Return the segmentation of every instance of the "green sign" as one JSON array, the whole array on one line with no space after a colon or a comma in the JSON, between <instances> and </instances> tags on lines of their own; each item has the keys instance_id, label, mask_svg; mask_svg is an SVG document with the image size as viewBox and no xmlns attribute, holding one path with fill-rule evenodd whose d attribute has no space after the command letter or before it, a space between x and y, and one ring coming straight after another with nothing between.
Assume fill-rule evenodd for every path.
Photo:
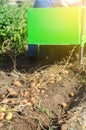
<instances>
[{"instance_id":1,"label":"green sign","mask_svg":"<svg viewBox=\"0 0 86 130\"><path fill-rule=\"evenodd\" d=\"M80 44L81 37L82 17L82 8L80 7L61 7L57 8L32 8L28 9L28 43L30 44L47 45L67 45Z\"/></svg>"}]
</instances>

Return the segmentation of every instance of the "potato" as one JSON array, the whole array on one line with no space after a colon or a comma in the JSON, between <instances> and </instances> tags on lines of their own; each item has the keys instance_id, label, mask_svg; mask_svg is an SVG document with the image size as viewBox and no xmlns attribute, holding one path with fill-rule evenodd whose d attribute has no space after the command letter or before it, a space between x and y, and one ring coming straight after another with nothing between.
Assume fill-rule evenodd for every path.
<instances>
[{"instance_id":1,"label":"potato","mask_svg":"<svg viewBox=\"0 0 86 130\"><path fill-rule=\"evenodd\" d=\"M9 121L10 120L11 120L13 116L12 112L8 112L5 118L5 119Z\"/></svg>"},{"instance_id":2,"label":"potato","mask_svg":"<svg viewBox=\"0 0 86 130\"><path fill-rule=\"evenodd\" d=\"M27 102L26 105L31 107L33 105L29 102Z\"/></svg>"},{"instance_id":3,"label":"potato","mask_svg":"<svg viewBox=\"0 0 86 130\"><path fill-rule=\"evenodd\" d=\"M13 84L17 87L21 87L23 85L18 81L14 81L14 83Z\"/></svg>"},{"instance_id":4,"label":"potato","mask_svg":"<svg viewBox=\"0 0 86 130\"><path fill-rule=\"evenodd\" d=\"M74 97L74 93L72 91L69 95L69 97Z\"/></svg>"},{"instance_id":5,"label":"potato","mask_svg":"<svg viewBox=\"0 0 86 130\"><path fill-rule=\"evenodd\" d=\"M0 121L2 121L4 119L5 115L6 114L2 112L1 114L0 112Z\"/></svg>"},{"instance_id":6,"label":"potato","mask_svg":"<svg viewBox=\"0 0 86 130\"><path fill-rule=\"evenodd\" d=\"M32 104L32 105L36 103L36 101L34 97L32 97L30 101Z\"/></svg>"},{"instance_id":7,"label":"potato","mask_svg":"<svg viewBox=\"0 0 86 130\"><path fill-rule=\"evenodd\" d=\"M65 108L67 107L67 103L66 102L62 102L61 105L64 109Z\"/></svg>"}]
</instances>

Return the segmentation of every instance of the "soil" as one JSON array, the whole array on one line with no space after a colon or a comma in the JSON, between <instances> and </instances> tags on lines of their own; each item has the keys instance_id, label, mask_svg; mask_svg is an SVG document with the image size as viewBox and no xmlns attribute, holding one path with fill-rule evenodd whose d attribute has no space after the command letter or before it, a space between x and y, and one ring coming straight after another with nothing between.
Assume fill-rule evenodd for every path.
<instances>
[{"instance_id":1,"label":"soil","mask_svg":"<svg viewBox=\"0 0 86 130\"><path fill-rule=\"evenodd\" d=\"M53 61L51 57L46 57L45 59L33 61L33 62L29 61L27 55L23 55L19 57L18 56L17 65L17 71L14 70L13 67L11 60L7 57L4 60L0 70L0 130L86 130L86 62L84 59L84 64L80 65L78 60L74 61L74 60L69 62L68 63L66 59L61 59L60 61L54 60ZM2 113L4 113L4 117L2 119L1 116ZM10 114L8 119L7 117L10 111L11 115L10 117Z\"/></svg>"}]
</instances>

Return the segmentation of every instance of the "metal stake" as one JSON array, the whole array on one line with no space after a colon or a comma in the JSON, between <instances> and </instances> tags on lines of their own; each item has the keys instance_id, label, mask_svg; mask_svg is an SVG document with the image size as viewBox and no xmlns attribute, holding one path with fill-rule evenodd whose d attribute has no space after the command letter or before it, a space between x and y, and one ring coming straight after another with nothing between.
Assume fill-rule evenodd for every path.
<instances>
[{"instance_id":1,"label":"metal stake","mask_svg":"<svg viewBox=\"0 0 86 130\"><path fill-rule=\"evenodd\" d=\"M83 60L84 48L84 41L85 29L85 0L83 0L83 4L82 15L82 30L81 34L82 32L81 37L81 44L80 57L80 64L83 64Z\"/></svg>"}]
</instances>

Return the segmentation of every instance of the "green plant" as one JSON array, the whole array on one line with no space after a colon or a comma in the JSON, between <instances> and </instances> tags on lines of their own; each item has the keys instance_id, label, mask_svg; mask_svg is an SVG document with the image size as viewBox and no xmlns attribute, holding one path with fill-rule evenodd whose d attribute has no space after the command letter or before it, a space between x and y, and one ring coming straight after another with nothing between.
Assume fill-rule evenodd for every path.
<instances>
[{"instance_id":1,"label":"green plant","mask_svg":"<svg viewBox=\"0 0 86 130\"><path fill-rule=\"evenodd\" d=\"M10 1L8 0L0 0L0 4L1 6L8 3Z\"/></svg>"},{"instance_id":2,"label":"green plant","mask_svg":"<svg viewBox=\"0 0 86 130\"><path fill-rule=\"evenodd\" d=\"M16 68L16 57L20 54L22 53L25 48L27 44L27 7L23 6L7 6L9 5L0 7L0 52L2 52L7 53L10 57L13 63L14 67L15 70Z\"/></svg>"}]
</instances>

